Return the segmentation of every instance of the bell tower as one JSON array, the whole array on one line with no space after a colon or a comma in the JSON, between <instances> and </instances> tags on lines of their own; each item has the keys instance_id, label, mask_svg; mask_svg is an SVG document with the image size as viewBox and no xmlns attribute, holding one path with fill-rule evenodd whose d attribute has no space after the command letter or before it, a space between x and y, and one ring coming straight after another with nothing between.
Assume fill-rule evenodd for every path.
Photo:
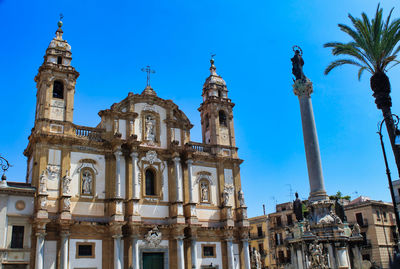
<instances>
[{"instance_id":1,"label":"bell tower","mask_svg":"<svg viewBox=\"0 0 400 269\"><path fill-rule=\"evenodd\" d=\"M56 35L50 43L46 51L43 64L41 65L35 78L37 90L37 99L35 119L35 130L50 131L51 126L56 126L57 132L63 132L65 123L72 123L73 117L73 111L75 87L76 80L80 74L71 65L72 56L71 47L62 37L63 33L62 27L63 23L60 19Z\"/></svg>"},{"instance_id":2,"label":"bell tower","mask_svg":"<svg viewBox=\"0 0 400 269\"><path fill-rule=\"evenodd\" d=\"M213 58L211 58L210 76L206 80L203 86L203 93L202 91L203 102L198 110L201 112L202 138L204 144L230 146L235 147L235 142L233 118L232 110L234 105L228 97L228 92L225 81L216 73L216 69Z\"/></svg>"}]
</instances>

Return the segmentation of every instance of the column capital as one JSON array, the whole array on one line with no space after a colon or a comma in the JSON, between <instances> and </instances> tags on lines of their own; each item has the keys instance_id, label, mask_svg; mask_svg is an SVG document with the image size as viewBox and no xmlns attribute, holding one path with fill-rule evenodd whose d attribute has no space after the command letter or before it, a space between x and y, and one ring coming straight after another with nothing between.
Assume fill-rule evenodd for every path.
<instances>
[{"instance_id":1,"label":"column capital","mask_svg":"<svg viewBox=\"0 0 400 269\"><path fill-rule=\"evenodd\" d=\"M181 240L185 239L185 236L184 235L178 235L173 238L177 240Z\"/></svg>"},{"instance_id":2,"label":"column capital","mask_svg":"<svg viewBox=\"0 0 400 269\"><path fill-rule=\"evenodd\" d=\"M38 237L45 237L47 234L44 232L37 232L34 234Z\"/></svg>"},{"instance_id":3,"label":"column capital","mask_svg":"<svg viewBox=\"0 0 400 269\"><path fill-rule=\"evenodd\" d=\"M176 165L176 163L180 162L181 159L179 159L181 158L177 156L173 158L173 160L175 163Z\"/></svg>"},{"instance_id":4,"label":"column capital","mask_svg":"<svg viewBox=\"0 0 400 269\"><path fill-rule=\"evenodd\" d=\"M193 160L191 159L189 159L185 162L189 165L192 165L193 164Z\"/></svg>"},{"instance_id":5,"label":"column capital","mask_svg":"<svg viewBox=\"0 0 400 269\"><path fill-rule=\"evenodd\" d=\"M122 152L120 148L119 148L114 152L114 156L118 159L122 156Z\"/></svg>"},{"instance_id":6,"label":"column capital","mask_svg":"<svg viewBox=\"0 0 400 269\"><path fill-rule=\"evenodd\" d=\"M136 152L131 152L130 155L132 159L137 159L138 157L138 153Z\"/></svg>"},{"instance_id":7,"label":"column capital","mask_svg":"<svg viewBox=\"0 0 400 269\"><path fill-rule=\"evenodd\" d=\"M311 81L307 79L305 81L301 80L296 80L294 84L292 85L293 87L294 94L299 97L304 97L302 96L310 97L310 96L313 92L313 85Z\"/></svg>"}]
</instances>

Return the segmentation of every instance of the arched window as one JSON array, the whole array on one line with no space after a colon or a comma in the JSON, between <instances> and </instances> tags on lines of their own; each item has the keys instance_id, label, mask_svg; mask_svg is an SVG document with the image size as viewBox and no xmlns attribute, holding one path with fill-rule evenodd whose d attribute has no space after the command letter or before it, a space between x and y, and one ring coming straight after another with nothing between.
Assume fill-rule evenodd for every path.
<instances>
[{"instance_id":1,"label":"arched window","mask_svg":"<svg viewBox=\"0 0 400 269\"><path fill-rule=\"evenodd\" d=\"M86 195L93 195L94 183L95 180L93 170L89 168L83 168L81 171L81 180L80 178L81 184L81 194Z\"/></svg>"},{"instance_id":2,"label":"arched window","mask_svg":"<svg viewBox=\"0 0 400 269\"><path fill-rule=\"evenodd\" d=\"M205 125L206 131L209 127L209 118L208 113L205 117Z\"/></svg>"},{"instance_id":3,"label":"arched window","mask_svg":"<svg viewBox=\"0 0 400 269\"><path fill-rule=\"evenodd\" d=\"M155 191L156 185L156 179L154 171L151 169L147 169L145 173L145 194L148 195L156 195L156 189Z\"/></svg>"},{"instance_id":4,"label":"arched window","mask_svg":"<svg viewBox=\"0 0 400 269\"><path fill-rule=\"evenodd\" d=\"M58 81L54 81L53 88L53 98L63 99L64 87L63 83L62 82L57 80Z\"/></svg>"},{"instance_id":5,"label":"arched window","mask_svg":"<svg viewBox=\"0 0 400 269\"><path fill-rule=\"evenodd\" d=\"M59 56L57 58L57 64L62 64L62 58L63 57Z\"/></svg>"},{"instance_id":6,"label":"arched window","mask_svg":"<svg viewBox=\"0 0 400 269\"><path fill-rule=\"evenodd\" d=\"M220 126L225 126L226 128L227 124L227 120L225 112L221 110L220 112L219 110L219 122Z\"/></svg>"}]
</instances>

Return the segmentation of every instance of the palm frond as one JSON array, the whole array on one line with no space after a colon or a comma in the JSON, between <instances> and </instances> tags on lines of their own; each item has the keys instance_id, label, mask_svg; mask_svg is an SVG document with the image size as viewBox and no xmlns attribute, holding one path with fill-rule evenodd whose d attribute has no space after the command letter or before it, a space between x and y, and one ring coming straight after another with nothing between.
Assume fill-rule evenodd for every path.
<instances>
[{"instance_id":1,"label":"palm frond","mask_svg":"<svg viewBox=\"0 0 400 269\"><path fill-rule=\"evenodd\" d=\"M336 60L329 64L327 68L325 69L324 74L326 75L333 69L340 66L347 64L353 65L357 66L361 68L365 67L366 69L368 68L359 63L351 59L338 59L340 60Z\"/></svg>"}]
</instances>

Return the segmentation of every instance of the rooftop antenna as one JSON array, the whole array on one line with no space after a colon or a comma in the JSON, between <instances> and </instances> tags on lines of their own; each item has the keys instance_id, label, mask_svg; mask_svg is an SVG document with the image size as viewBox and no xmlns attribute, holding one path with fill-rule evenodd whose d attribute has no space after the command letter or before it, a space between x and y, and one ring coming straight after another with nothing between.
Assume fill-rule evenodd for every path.
<instances>
[{"instance_id":1,"label":"rooftop antenna","mask_svg":"<svg viewBox=\"0 0 400 269\"><path fill-rule=\"evenodd\" d=\"M292 184L286 184L286 186L289 186L289 202L293 197L293 191L291 185Z\"/></svg>"}]
</instances>

